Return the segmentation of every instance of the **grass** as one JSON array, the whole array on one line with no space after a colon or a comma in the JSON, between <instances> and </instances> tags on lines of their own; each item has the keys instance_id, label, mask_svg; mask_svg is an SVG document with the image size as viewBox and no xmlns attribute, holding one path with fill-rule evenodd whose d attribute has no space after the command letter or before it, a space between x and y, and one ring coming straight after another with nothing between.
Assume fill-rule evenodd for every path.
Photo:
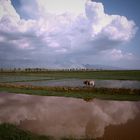
<instances>
[{"instance_id":1,"label":"grass","mask_svg":"<svg viewBox=\"0 0 140 140\"><path fill-rule=\"evenodd\" d=\"M114 80L140 80L140 70L103 70L101 71L56 71L38 72L1 72L0 75L0 81L3 82L7 82L12 81L10 82L19 81L28 81L45 79L50 78L47 80L56 79L63 79L70 78L87 79L97 79Z\"/></svg>"},{"instance_id":2,"label":"grass","mask_svg":"<svg viewBox=\"0 0 140 140\"><path fill-rule=\"evenodd\" d=\"M96 88L78 87L74 87L76 88L70 87L45 87L33 86L25 85L7 84L0 84L0 92L1 92L20 93L32 95L50 96L54 96L67 97L81 98L85 100L89 100L95 98L113 100L124 100L135 101L139 101L140 99L140 89L122 89L112 88Z\"/></svg>"},{"instance_id":3,"label":"grass","mask_svg":"<svg viewBox=\"0 0 140 140\"><path fill-rule=\"evenodd\" d=\"M140 101L140 89L129 89L103 88L89 88L77 87L73 88L67 87L43 87L35 86L23 85L9 84L3 82L13 82L19 81L22 82L31 81L35 81L47 79L47 80L56 79L76 78L81 79L96 79L117 80L139 80L140 82L140 70L134 71L124 71L120 70L122 71L58 71L36 72L1 72L0 75L0 82L4 83L0 83L0 93L4 92L15 93L21 93L31 95L52 96L69 97L80 98L85 100L88 101L94 98L104 99L109 100L136 101ZM5 124L0 124L0 140L53 140L53 138L48 136L40 136L27 131L22 130L16 126L11 124L9 124L3 123ZM77 139L71 138L62 138L62 140L75 140Z\"/></svg>"},{"instance_id":4,"label":"grass","mask_svg":"<svg viewBox=\"0 0 140 140\"><path fill-rule=\"evenodd\" d=\"M62 87L49 87L29 86L30 85L20 86L13 83L18 81L22 82L31 81L40 81L46 79L48 80L57 79L75 78L82 79L94 79L123 80L140 80L140 70L103 70L101 71L56 71L36 72L0 72L0 83L1 81L0 87L0 91L3 92L3 91L17 93L23 93L33 95L54 96L74 97L83 99L88 100L95 98L105 99L118 100L140 100L140 89L135 90L129 89L119 89L111 88L113 89L103 88L84 88L80 87L76 88ZM7 84L6 82L10 82L12 84Z\"/></svg>"},{"instance_id":5,"label":"grass","mask_svg":"<svg viewBox=\"0 0 140 140\"><path fill-rule=\"evenodd\" d=\"M28 131L23 131L25 130L20 129L15 125L4 123L0 125L0 140L51 140L52 138L48 136L40 136L32 133Z\"/></svg>"}]
</instances>

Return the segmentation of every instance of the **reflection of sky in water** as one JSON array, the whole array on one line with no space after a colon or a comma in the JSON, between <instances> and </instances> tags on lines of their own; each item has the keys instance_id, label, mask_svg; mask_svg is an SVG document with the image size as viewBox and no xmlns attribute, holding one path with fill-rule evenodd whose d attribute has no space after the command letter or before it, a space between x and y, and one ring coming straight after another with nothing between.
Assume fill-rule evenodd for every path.
<instances>
[{"instance_id":1,"label":"reflection of sky in water","mask_svg":"<svg viewBox=\"0 0 140 140\"><path fill-rule=\"evenodd\" d=\"M4 122L8 122L18 124L22 128L26 129L39 134L43 134L50 135L56 137L68 137L70 136L78 138L83 137L89 137L94 138L103 136L105 127L111 125L109 124L115 125L127 123L126 122L131 119L134 119L137 113L138 113L138 109L137 105L133 102L129 102L125 101L126 102L112 101L106 101L95 99L91 102L87 102L81 99L68 98L60 97L48 97L38 96L24 95L10 94L4 93L6 94L0 94L0 123Z\"/></svg>"},{"instance_id":2,"label":"reflection of sky in water","mask_svg":"<svg viewBox=\"0 0 140 140\"><path fill-rule=\"evenodd\" d=\"M116 88L133 88L140 89L140 81L136 81L122 80L95 80L95 86L98 87ZM26 82L21 82L19 83L25 84L29 84L39 86L71 86L73 87L84 86L83 81L85 80L75 79L62 79L64 80L60 79L62 80L52 80L44 81L46 80L42 81Z\"/></svg>"},{"instance_id":3,"label":"reflection of sky in water","mask_svg":"<svg viewBox=\"0 0 140 140\"><path fill-rule=\"evenodd\" d=\"M110 87L117 88L133 88L140 89L140 82L139 81L135 81L123 80L97 80L96 83L97 87L105 87L112 88Z\"/></svg>"}]
</instances>

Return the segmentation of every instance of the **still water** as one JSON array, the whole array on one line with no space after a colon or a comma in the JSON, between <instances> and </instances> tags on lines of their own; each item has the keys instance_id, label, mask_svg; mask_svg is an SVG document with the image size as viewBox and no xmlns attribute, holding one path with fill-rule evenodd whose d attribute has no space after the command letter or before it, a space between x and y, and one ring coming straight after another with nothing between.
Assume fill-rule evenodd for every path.
<instances>
[{"instance_id":1,"label":"still water","mask_svg":"<svg viewBox=\"0 0 140 140\"><path fill-rule=\"evenodd\" d=\"M47 135L52 136L57 139L64 137L71 137L79 139L81 138L85 138L89 139L92 138L104 140L113 140L115 137L119 140L136 140L140 139L140 132L139 134L140 126L140 102L118 101L111 101L94 99L91 101L87 102L81 99L70 98L60 97L48 97L28 95L4 93L0 93L0 123L5 122L13 123L17 125L21 128L39 134Z\"/></svg>"},{"instance_id":2,"label":"still water","mask_svg":"<svg viewBox=\"0 0 140 140\"><path fill-rule=\"evenodd\" d=\"M83 83L84 80L78 79L62 79L58 80L47 80L41 81L25 82L20 82L20 84L28 84L38 86L63 86L78 87L84 86ZM95 80L95 87L99 87L112 88L127 88L136 89L140 89L140 81L136 81L124 80Z\"/></svg>"}]
</instances>

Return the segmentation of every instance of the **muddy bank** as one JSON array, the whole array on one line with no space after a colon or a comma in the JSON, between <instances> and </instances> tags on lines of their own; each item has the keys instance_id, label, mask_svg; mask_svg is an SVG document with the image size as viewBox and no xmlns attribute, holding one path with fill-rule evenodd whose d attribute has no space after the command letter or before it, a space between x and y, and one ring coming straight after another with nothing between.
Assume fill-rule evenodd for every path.
<instances>
[{"instance_id":1,"label":"muddy bank","mask_svg":"<svg viewBox=\"0 0 140 140\"><path fill-rule=\"evenodd\" d=\"M36 86L28 84L24 84L10 83L0 83L0 87L5 87L9 88L8 87L24 89L42 90L55 91L61 91L74 92L72 91L81 92L91 92L95 93L93 92L109 93L114 94L112 93L120 94L118 93L122 94L120 93L125 94L140 94L140 89L122 88L106 88L90 87L85 86L81 87L77 87L61 86Z\"/></svg>"}]
</instances>

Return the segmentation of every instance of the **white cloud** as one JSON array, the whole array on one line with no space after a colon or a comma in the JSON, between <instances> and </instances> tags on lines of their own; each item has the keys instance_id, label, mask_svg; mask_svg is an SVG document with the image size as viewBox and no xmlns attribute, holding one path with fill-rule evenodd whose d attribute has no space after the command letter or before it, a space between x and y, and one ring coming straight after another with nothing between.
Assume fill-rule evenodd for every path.
<instances>
[{"instance_id":1,"label":"white cloud","mask_svg":"<svg viewBox=\"0 0 140 140\"><path fill-rule=\"evenodd\" d=\"M11 6L11 1L9 0L0 0L0 18L4 17L8 17L7 16L12 19L12 20L16 22L17 21L19 21L19 16L16 12L16 11L12 5Z\"/></svg>"},{"instance_id":2,"label":"white cloud","mask_svg":"<svg viewBox=\"0 0 140 140\"><path fill-rule=\"evenodd\" d=\"M84 4L86 0L58 0L60 1L56 0L58 1L54 0L36 0L37 3L39 7L40 12L43 12L48 13L48 12L56 14L61 14L67 12L72 12L76 14L80 14L84 12Z\"/></svg>"},{"instance_id":3,"label":"white cloud","mask_svg":"<svg viewBox=\"0 0 140 140\"><path fill-rule=\"evenodd\" d=\"M123 59L125 59L130 60L134 58L133 54L131 53L123 53L121 50L117 49L112 49L110 50L101 51L100 54L102 57L103 55L103 59L106 60L109 58L111 60L117 61Z\"/></svg>"},{"instance_id":4,"label":"white cloud","mask_svg":"<svg viewBox=\"0 0 140 140\"><path fill-rule=\"evenodd\" d=\"M81 57L88 57L93 60L97 54L110 55L113 61L119 60L125 58L129 55L125 53L123 54L121 50L117 50L116 46L120 44L131 40L134 36L136 32L137 28L133 21L129 21L126 17L117 15L109 15L104 12L104 7L102 3L87 1L85 5L85 0L61 0L57 1L53 0L36 0L34 6L30 4L34 1L26 2L21 0L22 4L21 8L23 13L23 15L26 8L30 9L30 6L33 12L37 14L30 13L30 10L27 10L25 14L27 15L31 15L32 19L21 19L11 4L10 0L6 1L0 0L0 46L3 45L9 46L12 41L12 48L19 51L21 49L20 53L24 55L27 49L29 54L28 58L31 60L36 61L36 57L40 58L39 63L42 61L42 65L46 65L53 66L58 65L62 67L64 66L70 67L74 65L78 66L84 62L80 61ZM2 52L3 48L2 46L0 52ZM12 59L14 59L12 54ZM8 46L7 49L8 52Z\"/></svg>"}]
</instances>

